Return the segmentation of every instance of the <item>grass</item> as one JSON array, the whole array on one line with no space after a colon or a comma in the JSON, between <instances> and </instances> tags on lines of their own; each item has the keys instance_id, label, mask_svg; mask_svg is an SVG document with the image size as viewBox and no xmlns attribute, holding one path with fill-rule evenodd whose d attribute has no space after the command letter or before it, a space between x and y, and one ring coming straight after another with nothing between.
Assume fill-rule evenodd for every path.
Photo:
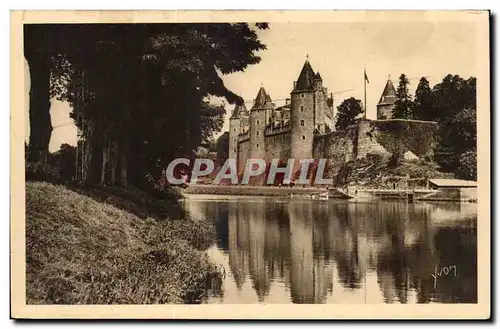
<instances>
[{"instance_id":1,"label":"grass","mask_svg":"<svg viewBox=\"0 0 500 329\"><path fill-rule=\"evenodd\" d=\"M26 253L27 289L26 296L28 304L147 304L170 303L199 303L207 291L207 287L220 285L222 277L218 267L213 263L204 250L215 242L215 229L206 222L193 220L185 216L178 220L168 219L159 220L149 216L138 216L134 213L101 200L96 195L103 196L95 189L87 195L80 194L64 186L41 182L27 182L26 187ZM123 200L117 204L127 203Z\"/></svg>"}]
</instances>

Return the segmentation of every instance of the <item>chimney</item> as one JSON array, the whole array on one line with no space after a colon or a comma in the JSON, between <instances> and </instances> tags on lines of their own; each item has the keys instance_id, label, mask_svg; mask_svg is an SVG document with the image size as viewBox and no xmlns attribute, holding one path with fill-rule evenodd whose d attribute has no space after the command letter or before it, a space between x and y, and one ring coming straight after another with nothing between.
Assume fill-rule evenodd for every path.
<instances>
[{"instance_id":1,"label":"chimney","mask_svg":"<svg viewBox=\"0 0 500 329\"><path fill-rule=\"evenodd\" d=\"M296 86L297 81L294 81L293 83L293 87L295 90Z\"/></svg>"}]
</instances>

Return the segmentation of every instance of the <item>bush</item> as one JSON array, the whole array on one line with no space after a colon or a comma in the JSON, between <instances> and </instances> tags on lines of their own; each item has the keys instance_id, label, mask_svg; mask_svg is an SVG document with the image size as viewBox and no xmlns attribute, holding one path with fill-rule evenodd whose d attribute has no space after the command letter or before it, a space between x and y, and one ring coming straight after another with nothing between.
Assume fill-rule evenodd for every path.
<instances>
[{"instance_id":1,"label":"bush","mask_svg":"<svg viewBox=\"0 0 500 329\"><path fill-rule=\"evenodd\" d=\"M44 163L40 162L26 162L25 169L25 177L26 181L45 181L55 183L61 182L59 175L59 169L56 167L49 164Z\"/></svg>"},{"instance_id":2,"label":"bush","mask_svg":"<svg viewBox=\"0 0 500 329\"><path fill-rule=\"evenodd\" d=\"M465 152L459 156L459 164L458 175L462 178L476 180L477 178L477 157L476 150L474 149Z\"/></svg>"}]
</instances>

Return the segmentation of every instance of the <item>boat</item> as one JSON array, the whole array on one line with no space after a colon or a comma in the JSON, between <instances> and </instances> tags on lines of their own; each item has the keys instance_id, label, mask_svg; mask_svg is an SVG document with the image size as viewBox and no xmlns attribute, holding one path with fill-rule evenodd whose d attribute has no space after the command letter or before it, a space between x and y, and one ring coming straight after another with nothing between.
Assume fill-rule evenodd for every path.
<instances>
[{"instance_id":1,"label":"boat","mask_svg":"<svg viewBox=\"0 0 500 329\"><path fill-rule=\"evenodd\" d=\"M329 198L329 193L327 192L325 192L318 195L318 196L320 200L328 200Z\"/></svg>"}]
</instances>

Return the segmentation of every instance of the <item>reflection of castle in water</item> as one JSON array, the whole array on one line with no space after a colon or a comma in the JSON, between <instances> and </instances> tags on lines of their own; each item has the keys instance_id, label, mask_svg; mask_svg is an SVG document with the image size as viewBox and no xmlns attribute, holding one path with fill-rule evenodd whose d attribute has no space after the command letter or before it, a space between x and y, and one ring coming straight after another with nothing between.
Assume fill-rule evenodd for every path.
<instances>
[{"instance_id":1,"label":"reflection of castle in water","mask_svg":"<svg viewBox=\"0 0 500 329\"><path fill-rule=\"evenodd\" d=\"M446 302L476 302L476 258L475 225L436 226L432 223L440 218L433 218L437 211L435 205L396 203L356 204L315 203L310 201L280 202L261 200L249 202L244 200L228 203L227 213L221 214L217 206L207 217L216 216L223 222L227 219L227 235L218 237L227 251L231 274L239 290L249 279L261 303L265 302L274 283L279 282L285 285L293 303L325 303L330 296L335 294L334 283L340 284L343 289L352 290L365 289L365 276L376 274L379 294L384 302L409 302L409 292L416 292L416 302L424 303L432 300ZM438 289L434 290L432 274L436 265L457 264L460 268L460 277L455 280L441 280ZM439 211L454 220L460 216L460 209L445 205Z\"/></svg>"}]
</instances>

